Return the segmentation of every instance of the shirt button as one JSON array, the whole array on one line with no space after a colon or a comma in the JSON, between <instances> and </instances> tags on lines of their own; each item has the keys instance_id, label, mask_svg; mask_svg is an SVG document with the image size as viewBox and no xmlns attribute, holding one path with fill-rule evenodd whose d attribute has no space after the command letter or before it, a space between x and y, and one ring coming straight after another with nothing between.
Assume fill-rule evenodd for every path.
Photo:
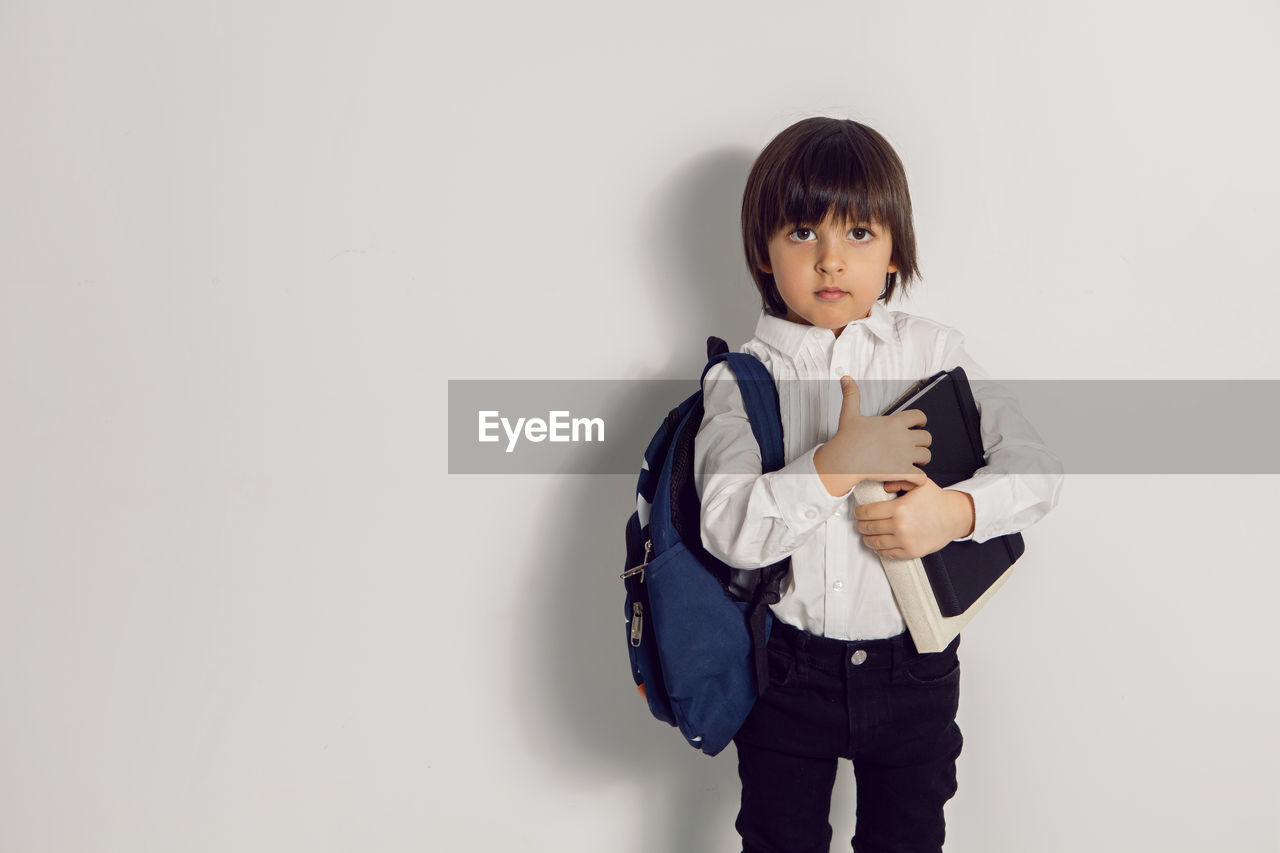
<instances>
[{"instance_id":1,"label":"shirt button","mask_svg":"<svg viewBox=\"0 0 1280 853\"><path fill-rule=\"evenodd\" d=\"M851 663L856 666L863 664L867 658L867 654L865 650L859 649L854 652L851 657Z\"/></svg>"},{"instance_id":2,"label":"shirt button","mask_svg":"<svg viewBox=\"0 0 1280 853\"><path fill-rule=\"evenodd\" d=\"M816 517L816 510L810 508L805 511L804 515L808 519L812 519Z\"/></svg>"},{"instance_id":3,"label":"shirt button","mask_svg":"<svg viewBox=\"0 0 1280 853\"><path fill-rule=\"evenodd\" d=\"M837 378L847 374L847 372L844 366L836 366L834 369L834 373Z\"/></svg>"},{"instance_id":4,"label":"shirt button","mask_svg":"<svg viewBox=\"0 0 1280 853\"><path fill-rule=\"evenodd\" d=\"M841 591L844 587L844 582L841 580L836 580L832 585L832 589L836 591Z\"/></svg>"}]
</instances>

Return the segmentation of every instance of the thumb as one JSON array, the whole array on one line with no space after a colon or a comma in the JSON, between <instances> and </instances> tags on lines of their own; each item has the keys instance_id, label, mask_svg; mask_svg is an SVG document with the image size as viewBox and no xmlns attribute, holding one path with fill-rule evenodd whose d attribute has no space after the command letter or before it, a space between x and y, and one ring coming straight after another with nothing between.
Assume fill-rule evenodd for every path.
<instances>
[{"instance_id":1,"label":"thumb","mask_svg":"<svg viewBox=\"0 0 1280 853\"><path fill-rule=\"evenodd\" d=\"M860 417L860 391L856 383L851 376L841 376L840 382L843 396L840 419L842 423L851 418Z\"/></svg>"}]
</instances>

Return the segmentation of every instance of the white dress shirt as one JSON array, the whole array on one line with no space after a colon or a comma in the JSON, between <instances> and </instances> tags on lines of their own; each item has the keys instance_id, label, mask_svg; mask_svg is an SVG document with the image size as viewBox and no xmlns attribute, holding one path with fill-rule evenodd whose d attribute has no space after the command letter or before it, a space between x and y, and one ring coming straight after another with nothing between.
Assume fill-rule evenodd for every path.
<instances>
[{"instance_id":1,"label":"white dress shirt","mask_svg":"<svg viewBox=\"0 0 1280 853\"><path fill-rule=\"evenodd\" d=\"M854 524L852 493L836 498L825 489L812 462L815 449L835 434L843 399L839 377L850 374L859 384L862 415L879 414L917 380L960 365L971 380L988 380L988 374L966 353L960 332L926 318L890 310L877 300L867 317L849 324L837 338L831 330L795 323L761 312L754 337L739 350L759 357L778 384L786 466L764 475L758 445L750 429L740 391L727 365L719 364L708 373L704 391L704 419L695 440L695 484L702 503L701 534L706 549L736 568L760 568L790 555L792 570L784 584L781 600L771 608L779 619L810 633L845 640L886 638L906 630L877 554L864 543ZM1029 527L1056 505L1062 482L1062 463L1045 446L1008 391L991 381L974 384L986 464L973 477L949 487L972 495L976 522L969 538L979 542Z\"/></svg>"}]
</instances>

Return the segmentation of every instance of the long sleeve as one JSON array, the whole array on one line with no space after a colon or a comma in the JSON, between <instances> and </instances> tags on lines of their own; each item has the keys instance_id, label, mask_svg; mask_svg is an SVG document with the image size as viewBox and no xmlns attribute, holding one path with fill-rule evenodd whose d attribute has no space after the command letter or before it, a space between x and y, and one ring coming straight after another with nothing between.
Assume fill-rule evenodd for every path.
<instances>
[{"instance_id":1,"label":"long sleeve","mask_svg":"<svg viewBox=\"0 0 1280 853\"><path fill-rule=\"evenodd\" d=\"M1031 423L1026 419L1016 398L1004 386L989 380L989 374L965 351L963 335L952 328L947 338L940 370L961 366L971 381L975 401L981 415L981 431L986 464L971 478L948 487L972 495L975 512L974 533L960 539L982 542L995 537L1023 530L1042 518L1058 501L1063 481L1063 467L1059 458L1047 448Z\"/></svg>"},{"instance_id":2,"label":"long sleeve","mask_svg":"<svg viewBox=\"0 0 1280 853\"><path fill-rule=\"evenodd\" d=\"M823 485L813 464L814 446L775 472L763 473L759 448L751 430L740 390L728 367L722 364L709 371L704 388L704 419L695 440L695 486L702 502L701 533L704 548L734 568L760 568L790 555L846 501L846 496L831 496Z\"/></svg>"}]
</instances>

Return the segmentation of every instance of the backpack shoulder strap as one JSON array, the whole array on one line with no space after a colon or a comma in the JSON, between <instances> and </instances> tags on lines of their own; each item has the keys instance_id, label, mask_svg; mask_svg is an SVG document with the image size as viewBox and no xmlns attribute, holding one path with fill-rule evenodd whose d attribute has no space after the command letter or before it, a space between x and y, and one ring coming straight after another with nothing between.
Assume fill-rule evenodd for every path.
<instances>
[{"instance_id":1,"label":"backpack shoulder strap","mask_svg":"<svg viewBox=\"0 0 1280 853\"><path fill-rule=\"evenodd\" d=\"M710 357L702 373L702 383L708 371L715 365L723 361L728 363L738 382L750 424L761 451L762 470L767 473L782 468L785 460L782 436L779 398L775 382L761 361L752 354L729 352L725 349ZM712 350L711 341L724 342L712 337L709 341L708 352Z\"/></svg>"},{"instance_id":2,"label":"backpack shoulder strap","mask_svg":"<svg viewBox=\"0 0 1280 853\"><path fill-rule=\"evenodd\" d=\"M708 339L708 362L702 374L703 384L707 373L715 364L726 361L737 379L751 427L760 448L763 473L775 471L783 467L785 461L779 397L774 379L760 360L750 354L729 352L724 340L713 337ZM759 570L762 579L748 607L747 624L752 640L752 660L758 694L762 694L769 684L767 645L769 630L769 604L777 600L778 586L790 567L789 558Z\"/></svg>"}]
</instances>

